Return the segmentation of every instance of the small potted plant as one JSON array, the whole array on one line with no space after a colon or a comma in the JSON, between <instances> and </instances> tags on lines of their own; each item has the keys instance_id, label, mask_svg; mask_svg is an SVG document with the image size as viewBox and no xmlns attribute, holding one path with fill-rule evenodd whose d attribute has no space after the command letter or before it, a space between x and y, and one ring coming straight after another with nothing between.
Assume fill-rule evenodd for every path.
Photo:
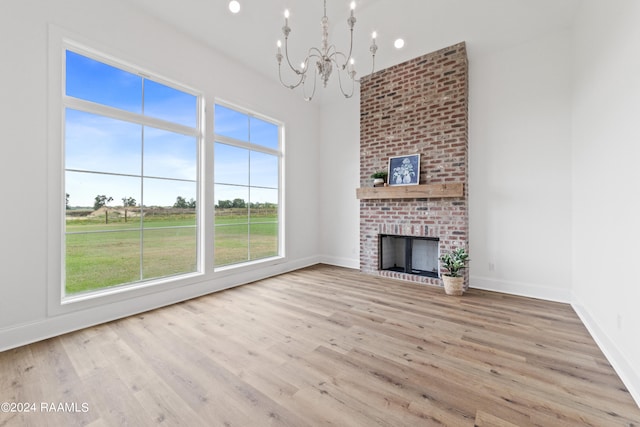
<instances>
[{"instance_id":1,"label":"small potted plant","mask_svg":"<svg viewBox=\"0 0 640 427\"><path fill-rule=\"evenodd\" d=\"M377 171L372 174L370 177L374 179L373 183L374 187L377 186L381 186L385 184L389 172L382 170L381 171Z\"/></svg>"},{"instance_id":2,"label":"small potted plant","mask_svg":"<svg viewBox=\"0 0 640 427\"><path fill-rule=\"evenodd\" d=\"M448 295L462 295L464 291L464 276L460 274L469 260L469 256L465 248L457 248L448 253L443 254L440 258L443 268L448 272L442 275L445 292Z\"/></svg>"}]
</instances>

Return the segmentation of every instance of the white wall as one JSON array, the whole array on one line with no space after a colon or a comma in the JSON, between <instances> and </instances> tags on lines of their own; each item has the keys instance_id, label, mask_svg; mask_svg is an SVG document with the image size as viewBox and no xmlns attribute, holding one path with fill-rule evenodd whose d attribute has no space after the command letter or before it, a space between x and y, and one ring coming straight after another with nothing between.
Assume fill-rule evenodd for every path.
<instances>
[{"instance_id":1,"label":"white wall","mask_svg":"<svg viewBox=\"0 0 640 427\"><path fill-rule=\"evenodd\" d=\"M0 350L86 326L142 311L230 286L318 262L320 249L318 235L318 163L320 114L317 105L308 103L271 80L248 71L238 64L129 6L126 1L90 2L82 0L25 0L4 2L0 6L0 50L3 60L0 83L0 127L2 134L0 164L0 179L4 203L0 213L3 229L0 241ZM56 238L47 240L50 224L48 201L56 201L60 194L49 194L48 147L59 140L49 135L48 120L57 121L57 116L50 117L47 99L50 73L59 74L60 70L48 70L49 35L50 25L76 35L96 49L201 91L210 106L217 97L286 122L286 259L230 274L210 274L184 282L181 286L166 286L137 293L133 299L109 298L109 303L68 309L66 314L57 314L48 306L47 295L59 279L48 276L48 263L59 262L52 254L60 245Z\"/></svg>"},{"instance_id":2,"label":"white wall","mask_svg":"<svg viewBox=\"0 0 640 427\"><path fill-rule=\"evenodd\" d=\"M470 286L535 297L568 302L570 298L571 276L570 260L571 254L571 154L570 111L571 93L570 74L571 60L569 31L563 31L481 57L470 56L469 204L470 208Z\"/></svg>"},{"instance_id":3,"label":"white wall","mask_svg":"<svg viewBox=\"0 0 640 427\"><path fill-rule=\"evenodd\" d=\"M360 184L359 172L360 164L360 109L359 92L347 100L342 95L332 96L327 93L321 114L322 144L320 148L321 170L320 198L322 262L359 269L359 246L360 242L359 223L359 202L356 198L356 189ZM328 87L327 91L332 89L338 91L338 87L332 88Z\"/></svg>"},{"instance_id":4,"label":"white wall","mask_svg":"<svg viewBox=\"0 0 640 427\"><path fill-rule=\"evenodd\" d=\"M634 271L640 259L640 214L640 170L638 163L640 156L640 49L640 2L633 0L600 1L591 0L583 2L576 19L574 40L573 151L573 280L574 306L640 405L640 281Z\"/></svg>"}]
</instances>

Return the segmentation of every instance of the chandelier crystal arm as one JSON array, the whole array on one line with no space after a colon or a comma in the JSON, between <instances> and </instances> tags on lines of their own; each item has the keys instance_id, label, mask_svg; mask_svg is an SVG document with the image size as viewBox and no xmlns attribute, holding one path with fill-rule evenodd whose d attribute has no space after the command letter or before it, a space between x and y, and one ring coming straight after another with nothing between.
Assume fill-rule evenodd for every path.
<instances>
[{"instance_id":1,"label":"chandelier crystal arm","mask_svg":"<svg viewBox=\"0 0 640 427\"><path fill-rule=\"evenodd\" d=\"M284 45L285 57L287 62L291 70L295 72L295 73L299 75L303 73L304 71L305 70L301 71L299 70L295 67L291 63L288 51L288 36L286 36L285 39L285 47Z\"/></svg>"},{"instance_id":2,"label":"chandelier crystal arm","mask_svg":"<svg viewBox=\"0 0 640 427\"><path fill-rule=\"evenodd\" d=\"M293 66L288 53L288 36L285 39L284 53L284 57L289 65L290 69L298 75L305 74L308 68L308 64L312 58L321 58L323 54L318 48L313 47L308 50L307 55L303 61L304 66L302 70L299 69Z\"/></svg>"},{"instance_id":3,"label":"chandelier crystal arm","mask_svg":"<svg viewBox=\"0 0 640 427\"><path fill-rule=\"evenodd\" d=\"M308 50L307 57L305 58L305 62L307 62L312 58L318 58L318 59L322 58L323 55L321 51L318 49L314 47L313 47Z\"/></svg>"},{"instance_id":4,"label":"chandelier crystal arm","mask_svg":"<svg viewBox=\"0 0 640 427\"><path fill-rule=\"evenodd\" d=\"M351 71L349 74L351 82L351 89L350 93L348 93L344 90L342 82L342 78L340 73L338 73L338 80L340 89L345 98L350 98L353 96L355 89L355 81L357 81L353 78L355 75L355 71Z\"/></svg>"},{"instance_id":5,"label":"chandelier crystal arm","mask_svg":"<svg viewBox=\"0 0 640 427\"><path fill-rule=\"evenodd\" d=\"M348 58L344 53L337 51L330 55L330 58L333 60L337 67L341 68L342 70L346 69L347 65L348 65L351 58L350 55ZM341 63L337 60L341 57L344 61L345 62Z\"/></svg>"},{"instance_id":6,"label":"chandelier crystal arm","mask_svg":"<svg viewBox=\"0 0 640 427\"><path fill-rule=\"evenodd\" d=\"M279 63L278 71L278 75L280 83L285 87L286 87L290 89L294 89L301 85L304 81L305 76L304 74L300 74L297 82L293 84L288 84L283 81L281 69L281 67Z\"/></svg>"},{"instance_id":7,"label":"chandelier crystal arm","mask_svg":"<svg viewBox=\"0 0 640 427\"><path fill-rule=\"evenodd\" d=\"M311 48L308 53L303 64L302 71L294 68L291 64L287 57L287 61L290 67L299 77L298 82L291 84L286 83L282 78L281 63L283 55L280 53L276 54L278 61L279 66L278 69L278 74L280 82L283 86L290 89L294 89L303 84L303 90L308 70L309 69L308 64L310 60L314 58L321 59L321 52L315 48ZM305 99L310 100L315 93L316 77L316 73L314 73L314 84L311 96L305 96Z\"/></svg>"},{"instance_id":8,"label":"chandelier crystal arm","mask_svg":"<svg viewBox=\"0 0 640 427\"><path fill-rule=\"evenodd\" d=\"M343 70L344 69L351 58L352 57L353 47L353 31L354 25L356 21L355 17L353 15L353 10L350 12L352 13L349 19L348 20L348 24L350 28L350 42L349 53L346 58L345 62L342 66Z\"/></svg>"},{"instance_id":9,"label":"chandelier crystal arm","mask_svg":"<svg viewBox=\"0 0 640 427\"><path fill-rule=\"evenodd\" d=\"M377 33L374 31L372 35L372 43L369 49L372 56L372 69L371 73L373 74L373 73L375 69L375 58L378 47L376 44Z\"/></svg>"},{"instance_id":10,"label":"chandelier crystal arm","mask_svg":"<svg viewBox=\"0 0 640 427\"><path fill-rule=\"evenodd\" d=\"M313 83L312 90L311 94L307 97L305 89L306 85L303 85L302 90L305 101L310 101L312 100L314 95L315 95L316 87L317 74L315 71L313 74ZM306 74L304 76L306 79Z\"/></svg>"}]
</instances>

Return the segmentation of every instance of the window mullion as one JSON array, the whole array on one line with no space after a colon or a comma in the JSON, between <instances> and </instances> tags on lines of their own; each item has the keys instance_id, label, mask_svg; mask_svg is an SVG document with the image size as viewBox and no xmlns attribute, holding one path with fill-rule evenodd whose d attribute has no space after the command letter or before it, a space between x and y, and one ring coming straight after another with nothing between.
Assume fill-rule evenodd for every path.
<instances>
[{"instance_id":1,"label":"window mullion","mask_svg":"<svg viewBox=\"0 0 640 427\"><path fill-rule=\"evenodd\" d=\"M195 137L199 136L198 129L154 118L108 106L68 96L64 96L63 102L65 107L73 109L100 115L115 119L126 121L131 123L140 124L153 127L159 129Z\"/></svg>"},{"instance_id":2,"label":"window mullion","mask_svg":"<svg viewBox=\"0 0 640 427\"><path fill-rule=\"evenodd\" d=\"M253 144L249 142L236 139L231 137L220 135L215 135L215 141L221 143L259 152L276 156L281 156L281 152L270 148L258 145Z\"/></svg>"},{"instance_id":3,"label":"window mullion","mask_svg":"<svg viewBox=\"0 0 640 427\"><path fill-rule=\"evenodd\" d=\"M140 180L140 193L141 201L140 203L141 215L139 223L140 241L140 252L139 256L140 262L139 274L140 280L144 280L144 246L145 242L144 237L144 203L145 199L144 188L144 177L145 173L144 169L145 141L145 128L144 124L141 128L141 136L140 147L141 151L140 162L140 169L141 173ZM142 80L142 110L144 114L144 85L145 79Z\"/></svg>"},{"instance_id":4,"label":"window mullion","mask_svg":"<svg viewBox=\"0 0 640 427\"><path fill-rule=\"evenodd\" d=\"M250 149L248 152L248 187L247 216L247 236L248 260L251 260L251 206L252 194L251 170L252 152ZM250 134L250 124L249 127L249 141L251 141Z\"/></svg>"}]
</instances>

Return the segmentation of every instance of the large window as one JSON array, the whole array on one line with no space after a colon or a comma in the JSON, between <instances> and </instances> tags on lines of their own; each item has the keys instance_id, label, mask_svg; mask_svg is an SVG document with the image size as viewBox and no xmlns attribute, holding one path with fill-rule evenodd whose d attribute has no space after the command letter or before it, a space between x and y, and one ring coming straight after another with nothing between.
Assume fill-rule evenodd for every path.
<instances>
[{"instance_id":1,"label":"large window","mask_svg":"<svg viewBox=\"0 0 640 427\"><path fill-rule=\"evenodd\" d=\"M65 49L64 137L65 187L66 212L64 266L65 294L69 295L198 271L198 193L199 137L198 96L122 66L115 66L75 50Z\"/></svg>"},{"instance_id":2,"label":"large window","mask_svg":"<svg viewBox=\"0 0 640 427\"><path fill-rule=\"evenodd\" d=\"M243 111L216 104L214 114L215 119L214 126L215 137L214 164L215 234L214 255L216 267L242 263L281 255L279 210L280 200L279 182L281 158L280 125Z\"/></svg>"}]
</instances>

